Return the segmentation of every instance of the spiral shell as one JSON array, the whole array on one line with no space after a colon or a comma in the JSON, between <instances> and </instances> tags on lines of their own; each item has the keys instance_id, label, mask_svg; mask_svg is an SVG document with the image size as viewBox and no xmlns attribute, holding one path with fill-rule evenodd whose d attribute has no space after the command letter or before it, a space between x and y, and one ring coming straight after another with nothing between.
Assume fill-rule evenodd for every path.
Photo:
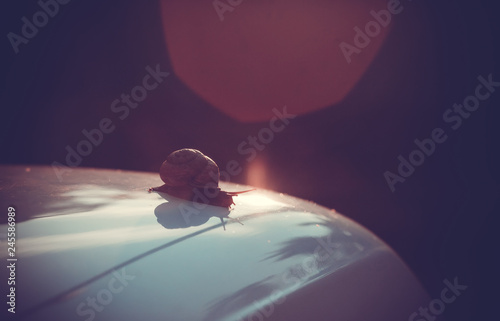
<instances>
[{"instance_id":1,"label":"spiral shell","mask_svg":"<svg viewBox=\"0 0 500 321\"><path fill-rule=\"evenodd\" d=\"M213 160L199 151L194 149L181 149L170 154L160 167L160 178L167 186L174 187L183 187L187 186L198 187L218 187L219 179L220 175L218 166Z\"/></svg>"}]
</instances>

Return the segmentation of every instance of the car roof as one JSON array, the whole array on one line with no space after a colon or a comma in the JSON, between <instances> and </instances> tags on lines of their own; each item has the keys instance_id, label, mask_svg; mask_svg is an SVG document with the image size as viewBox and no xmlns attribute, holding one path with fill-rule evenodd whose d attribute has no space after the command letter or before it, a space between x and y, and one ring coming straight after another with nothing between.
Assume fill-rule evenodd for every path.
<instances>
[{"instance_id":1,"label":"car roof","mask_svg":"<svg viewBox=\"0 0 500 321\"><path fill-rule=\"evenodd\" d=\"M161 184L157 174L115 170L71 169L60 182L52 167L1 166L0 171L3 182L2 198L15 208L18 217L16 247L17 298L20 312L26 319L35 320L64 316L70 319L135 320L142 318L149 320L235 320L261 316L274 321L299 315L303 310L311 309L327 316L360 317L397 299L399 306L381 314L381 318L403 315L419 302L425 301L427 296L411 272L389 247L365 228L333 210L283 194L260 189L234 197L235 205L230 211L212 206L178 200L156 193L148 193L148 188ZM228 191L248 190L248 186L221 182L221 187ZM369 290L362 288L364 284L373 284ZM406 289L406 294L395 294Z\"/></svg>"}]
</instances>

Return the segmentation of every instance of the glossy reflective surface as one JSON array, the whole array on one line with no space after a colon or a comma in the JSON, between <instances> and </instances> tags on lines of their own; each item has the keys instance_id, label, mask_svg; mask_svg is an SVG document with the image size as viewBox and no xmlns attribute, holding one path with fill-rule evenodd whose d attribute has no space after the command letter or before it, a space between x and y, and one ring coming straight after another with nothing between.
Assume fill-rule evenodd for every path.
<instances>
[{"instance_id":1,"label":"glossy reflective surface","mask_svg":"<svg viewBox=\"0 0 500 321\"><path fill-rule=\"evenodd\" d=\"M18 214L16 253L17 257L17 309L29 320L268 320L290 320L298 318L331 320L336 317L346 320L406 320L427 298L416 280L394 253L371 233L332 210L288 196L268 191L258 190L235 197L235 207L230 213L220 208L176 200L146 190L161 183L157 174L85 169L73 169L60 183L50 167L2 167L2 206L14 205ZM223 189L230 191L244 190L249 187L223 183ZM0 257L7 259L3 245ZM225 222L226 230L222 227L221 216Z\"/></svg>"}]
</instances>

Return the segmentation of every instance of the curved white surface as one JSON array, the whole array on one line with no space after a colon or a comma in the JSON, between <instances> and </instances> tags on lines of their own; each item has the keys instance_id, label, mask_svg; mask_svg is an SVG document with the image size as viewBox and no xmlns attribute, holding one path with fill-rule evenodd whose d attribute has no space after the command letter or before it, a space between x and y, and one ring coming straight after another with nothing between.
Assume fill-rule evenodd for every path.
<instances>
[{"instance_id":1,"label":"curved white surface","mask_svg":"<svg viewBox=\"0 0 500 321\"><path fill-rule=\"evenodd\" d=\"M16 206L17 224L17 311L27 320L300 320L405 320L422 305L428 305L429 299L410 271L386 245L358 224L333 211L307 201L268 191L259 190L235 196L235 206L228 216L241 221L224 219L227 227L224 232L219 216L228 214L223 209L186 202L167 200L160 195L147 192L147 188L161 183L157 174L93 169L73 169L60 183L50 167L2 166L0 170L2 206ZM228 191L244 190L249 187L226 183L221 186ZM6 259L6 243L2 242L1 258ZM8 278L5 269L1 274L2 280ZM7 230L3 220L0 230Z\"/></svg>"}]
</instances>

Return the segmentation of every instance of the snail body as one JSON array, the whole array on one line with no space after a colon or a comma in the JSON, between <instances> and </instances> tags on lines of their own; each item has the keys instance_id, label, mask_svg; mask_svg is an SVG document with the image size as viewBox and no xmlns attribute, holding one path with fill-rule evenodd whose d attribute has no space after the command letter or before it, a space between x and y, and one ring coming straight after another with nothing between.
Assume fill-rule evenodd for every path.
<instances>
[{"instance_id":1,"label":"snail body","mask_svg":"<svg viewBox=\"0 0 500 321\"><path fill-rule=\"evenodd\" d=\"M234 204L233 197L245 192L227 192L223 191L218 187L220 175L219 169L217 165L212 159L195 149L181 149L171 153L163 163L160 168L160 177L164 184L158 187L150 188L149 191L163 192L178 198L195 202L224 207L229 208Z\"/></svg>"}]
</instances>

